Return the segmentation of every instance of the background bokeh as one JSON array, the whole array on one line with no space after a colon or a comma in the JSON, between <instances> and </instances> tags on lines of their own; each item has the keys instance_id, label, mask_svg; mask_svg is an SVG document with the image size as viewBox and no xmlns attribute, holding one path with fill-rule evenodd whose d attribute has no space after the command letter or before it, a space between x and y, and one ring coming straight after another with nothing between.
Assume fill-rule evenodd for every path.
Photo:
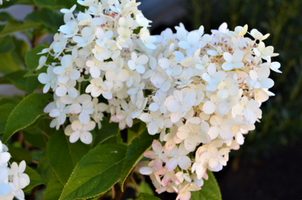
<instances>
[{"instance_id":1,"label":"background bokeh","mask_svg":"<svg viewBox=\"0 0 302 200\"><path fill-rule=\"evenodd\" d=\"M142 0L141 8L146 16L153 21L152 34L158 34L167 27L172 28L182 22L188 30L198 29L200 25L204 25L206 33L210 33L211 29L217 29L221 23L227 22L229 29L233 30L235 26L248 24L250 30L255 27L264 34L271 33L270 37L265 41L265 45L272 45L280 55L272 60L281 63L282 74L272 72L270 76L275 80L275 85L271 90L276 96L271 98L262 105L263 115L261 122L256 124L256 130L249 133L246 137L245 143L239 151L232 152L228 166L220 172L215 174L218 180L224 200L256 199L261 200L302 199L302 182L301 178L302 170L302 153L301 140L302 123L301 119L302 85L302 0L268 0L264 1L256 0L204 0L168 1L160 6L161 1ZM157 6L151 8L152 4Z\"/></svg>"}]
</instances>

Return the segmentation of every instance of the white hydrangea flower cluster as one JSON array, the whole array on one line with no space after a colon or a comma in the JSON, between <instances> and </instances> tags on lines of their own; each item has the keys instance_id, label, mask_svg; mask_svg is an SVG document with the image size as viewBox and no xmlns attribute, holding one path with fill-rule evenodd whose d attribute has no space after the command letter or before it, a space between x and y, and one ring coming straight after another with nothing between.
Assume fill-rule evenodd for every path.
<instances>
[{"instance_id":1,"label":"white hydrangea flower cluster","mask_svg":"<svg viewBox=\"0 0 302 200\"><path fill-rule=\"evenodd\" d=\"M72 143L80 139L83 143L90 144L93 139L91 132L97 124L99 129L105 112L111 115L110 121L118 123L120 129L133 126L133 119L137 118L146 123L148 132L152 135L160 133L160 142L155 140L152 145L153 149L144 155L153 160L140 169L140 173L150 175L159 193L165 191L178 193L177 199L190 199L190 191L198 191L203 184L203 178L207 178L206 170L219 171L227 163L230 150L239 148L244 142L244 135L255 128L254 124L261 118L260 104L275 94L268 90L275 84L269 77L270 70L280 73L280 63L271 61L271 57L277 56L272 46L265 46L264 41L270 34L264 35L254 28L249 34L252 37L245 37L248 27L237 26L234 31L227 30L227 24L223 23L218 30L212 30L212 35L204 34L204 27L188 32L182 24L175 27L176 33L169 29L156 36L151 36L148 30L149 22L137 8L139 4L132 0L84 0L77 3L88 7L85 11L74 14L75 6L70 9L63 9L65 25L61 26L50 47L41 52L49 54L40 58L38 69L47 65L47 72L39 74L38 80L45 85L43 91L48 92L50 88L54 91L54 101L44 109L53 119L50 126L58 128L69 118L71 124L66 127L65 132ZM51 57L51 65L46 63Z\"/></svg>"},{"instance_id":2,"label":"white hydrangea flower cluster","mask_svg":"<svg viewBox=\"0 0 302 200\"><path fill-rule=\"evenodd\" d=\"M29 177L27 174L23 173L25 171L26 165L25 161L23 161L18 165L17 163L13 162L10 168L8 166L8 162L11 157L10 153L7 153L8 149L0 140L0 199L3 200L13 200L15 196L18 200L24 200L25 196L23 191L22 189L29 185L30 181Z\"/></svg>"}]
</instances>

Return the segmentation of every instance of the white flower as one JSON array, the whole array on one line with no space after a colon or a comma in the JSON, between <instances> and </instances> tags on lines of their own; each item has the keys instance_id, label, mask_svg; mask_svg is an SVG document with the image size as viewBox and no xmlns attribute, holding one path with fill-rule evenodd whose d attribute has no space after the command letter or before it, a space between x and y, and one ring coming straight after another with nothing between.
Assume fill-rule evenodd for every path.
<instances>
[{"instance_id":1,"label":"white flower","mask_svg":"<svg viewBox=\"0 0 302 200\"><path fill-rule=\"evenodd\" d=\"M67 38L64 38L64 34L62 33L58 34L57 32L54 36L54 40L49 49L51 49L52 48L55 53L55 58L59 56L62 53L66 46L67 42Z\"/></svg>"},{"instance_id":2,"label":"white flower","mask_svg":"<svg viewBox=\"0 0 302 200\"><path fill-rule=\"evenodd\" d=\"M256 56L260 57L266 60L269 60L270 58L273 54L274 49L273 46L271 46L265 47L265 46L264 42L261 41L258 45L258 47L253 49Z\"/></svg>"},{"instance_id":3,"label":"white flower","mask_svg":"<svg viewBox=\"0 0 302 200\"><path fill-rule=\"evenodd\" d=\"M186 52L189 56L193 54L196 49L201 48L203 48L206 44L205 42L201 41L200 42L201 37L201 33L200 35L198 31L191 31L193 32L189 32L186 38L186 40L181 40L178 44L178 46L182 48L182 49L186 49Z\"/></svg>"},{"instance_id":4,"label":"white flower","mask_svg":"<svg viewBox=\"0 0 302 200\"><path fill-rule=\"evenodd\" d=\"M253 70L251 70L249 74L251 79L250 83L252 87L257 88L261 88L259 87L266 88L270 88L274 85L274 81L268 77L270 73L270 71L268 67L264 66L261 66L257 71Z\"/></svg>"},{"instance_id":5,"label":"white flower","mask_svg":"<svg viewBox=\"0 0 302 200\"><path fill-rule=\"evenodd\" d=\"M92 42L95 37L96 26L93 26L89 27L87 26L85 27L81 30L81 36L75 36L72 38L75 43L77 43L77 46L82 47L84 47Z\"/></svg>"},{"instance_id":6,"label":"white flower","mask_svg":"<svg viewBox=\"0 0 302 200\"><path fill-rule=\"evenodd\" d=\"M194 184L193 184L188 183L184 184L182 188L179 190L178 195L176 198L176 200L190 200L191 196L191 192L189 191L199 191L201 189L200 186L198 186Z\"/></svg>"},{"instance_id":7,"label":"white flower","mask_svg":"<svg viewBox=\"0 0 302 200\"><path fill-rule=\"evenodd\" d=\"M145 72L145 68L144 65L148 62L149 58L145 55L140 55L138 58L137 55L134 51L131 55L131 60L128 61L128 65L131 70L136 70L138 73L143 74Z\"/></svg>"},{"instance_id":8,"label":"white flower","mask_svg":"<svg viewBox=\"0 0 302 200\"><path fill-rule=\"evenodd\" d=\"M9 194L10 194L11 190L11 189L8 182L9 173L8 168L2 167L0 167L0 197L5 196Z\"/></svg>"},{"instance_id":9,"label":"white flower","mask_svg":"<svg viewBox=\"0 0 302 200\"><path fill-rule=\"evenodd\" d=\"M278 73L282 73L279 69L281 66L282 65L278 62L270 62L272 63L267 63L269 64L269 68L274 71Z\"/></svg>"},{"instance_id":10,"label":"white flower","mask_svg":"<svg viewBox=\"0 0 302 200\"><path fill-rule=\"evenodd\" d=\"M55 94L60 97L65 95L66 93L73 98L74 98L78 95L78 91L74 88L76 85L76 81L74 80L69 80L68 82L63 84L59 83L58 82L58 86L55 91Z\"/></svg>"},{"instance_id":11,"label":"white flower","mask_svg":"<svg viewBox=\"0 0 302 200\"><path fill-rule=\"evenodd\" d=\"M82 124L79 120L75 120L77 121L72 122L71 127L74 132L72 132L69 138L69 140L71 143L75 143L79 138L83 143L88 144L90 144L92 141L92 135L89 131L93 130L94 129L96 124L95 123L94 121L90 121L86 124Z\"/></svg>"},{"instance_id":12,"label":"white flower","mask_svg":"<svg viewBox=\"0 0 302 200\"><path fill-rule=\"evenodd\" d=\"M209 159L208 165L209 163L209 169L212 171L220 171L222 168L222 166L225 166L227 162L229 157L228 156L229 151L230 153L230 149L228 148L217 148L221 146L221 143L217 142L218 143L213 142L215 143L210 144L208 149Z\"/></svg>"},{"instance_id":13,"label":"white flower","mask_svg":"<svg viewBox=\"0 0 302 200\"><path fill-rule=\"evenodd\" d=\"M63 37L68 38L70 38L76 35L78 31L79 30L78 25L76 21L70 21L65 24L67 25L64 25L60 26L59 31L60 31L66 35Z\"/></svg>"},{"instance_id":14,"label":"white flower","mask_svg":"<svg viewBox=\"0 0 302 200\"><path fill-rule=\"evenodd\" d=\"M152 98L154 102L152 102L149 106L149 110L155 112L158 110L162 113L166 113L166 109L167 110L164 104L165 98L166 100L166 95L163 93L162 93L158 96L152 96Z\"/></svg>"},{"instance_id":15,"label":"white flower","mask_svg":"<svg viewBox=\"0 0 302 200\"><path fill-rule=\"evenodd\" d=\"M233 55L227 52L224 53L223 56L226 61L227 62L223 63L222 68L225 70L230 70L234 69L241 68L245 65L244 64L242 61L244 54L242 51L238 50L234 52Z\"/></svg>"},{"instance_id":16,"label":"white flower","mask_svg":"<svg viewBox=\"0 0 302 200\"><path fill-rule=\"evenodd\" d=\"M25 171L26 165L25 161L21 161L18 167L18 164L14 162L11 166L10 175L13 175L13 183L16 188L16 190L22 189L26 187L30 182L29 177L28 175L23 173Z\"/></svg>"},{"instance_id":17,"label":"white flower","mask_svg":"<svg viewBox=\"0 0 302 200\"><path fill-rule=\"evenodd\" d=\"M92 143L93 137L89 131L93 130L97 123L99 129L104 116L110 115L110 121L118 123L121 130L133 126L135 120L145 121L149 135L160 133L159 141L154 140L152 144L153 151L147 151L144 155L150 159L140 169L141 173L149 175L158 193L165 191L178 193L177 199L186 200L190 199L191 191L198 191L203 184L203 178L208 179L206 170L219 171L227 162L230 149L237 149L244 141L243 135L255 128L254 123L261 118L260 104L268 99L269 95L274 95L267 90L274 85L273 81L268 77L271 70L279 72L280 63L270 61L276 54L271 46L266 46L262 41L268 37L253 29L251 33L255 40L245 37L247 26L237 26L234 31L229 31L225 22L216 30L211 30L212 34L204 34L204 27L200 26L199 30L187 31L182 23L174 28L178 31L174 34L171 29L167 29L157 36L152 36L147 28L150 23L136 7L140 4L133 0L78 0L79 4L87 6L84 11L73 15L74 5L70 10L62 8L65 24L60 27L59 34L55 34L53 43L41 52L49 54L41 57L38 68L48 66L47 73L40 74L38 78L41 83L45 84L43 92L47 92L51 87L54 92L54 102L48 104L44 110L53 118L49 126L59 128L67 119L72 123L65 128L65 134L69 136L70 143L80 140L86 144ZM12 199L14 195L20 199L24 199L24 192L9 181L12 176L1 170L1 165L7 165L9 154L0 150L0 192L10 195L4 198ZM195 153L195 159L191 160Z\"/></svg>"},{"instance_id":18,"label":"white flower","mask_svg":"<svg viewBox=\"0 0 302 200\"><path fill-rule=\"evenodd\" d=\"M189 153L184 146L184 144L182 143L178 146L180 147L175 146L172 150L167 150L166 149L165 154L168 155L169 159L166 164L165 168L169 170L170 171L174 170L178 165L181 169L186 170L190 167L191 163L191 159L186 155Z\"/></svg>"},{"instance_id":19,"label":"white flower","mask_svg":"<svg viewBox=\"0 0 302 200\"><path fill-rule=\"evenodd\" d=\"M153 168L154 166L154 171L158 171L161 170L163 163L163 161L167 161L167 155L163 152L163 148L159 141L155 140L153 140L152 147L153 151L149 150L144 153L144 156L148 158L154 159L154 163Z\"/></svg>"},{"instance_id":20,"label":"white flower","mask_svg":"<svg viewBox=\"0 0 302 200\"><path fill-rule=\"evenodd\" d=\"M95 33L98 39L96 41L97 44L104 49L109 49L111 46L112 45L116 43L112 40L111 39L113 35L113 32L112 31L108 31L104 32L104 30L100 28L97 28Z\"/></svg>"},{"instance_id":21,"label":"white flower","mask_svg":"<svg viewBox=\"0 0 302 200\"><path fill-rule=\"evenodd\" d=\"M106 49L105 49L102 47L98 45L95 45L94 49L92 49L92 53L94 54L95 58L99 60L99 61L103 61L109 59L111 57L112 53L110 50Z\"/></svg>"},{"instance_id":22,"label":"white flower","mask_svg":"<svg viewBox=\"0 0 302 200\"><path fill-rule=\"evenodd\" d=\"M192 168L192 173L196 172L197 178L200 179L205 175L208 166L207 165L207 161L209 160L209 156L206 152L206 150L205 146L202 146L198 148L195 154L195 163L193 163Z\"/></svg>"},{"instance_id":23,"label":"white flower","mask_svg":"<svg viewBox=\"0 0 302 200\"><path fill-rule=\"evenodd\" d=\"M251 35L256 39L254 40L260 40L260 41L264 40L268 38L270 34L265 34L263 37L263 34L256 29L252 29L251 31Z\"/></svg>"},{"instance_id":24,"label":"white flower","mask_svg":"<svg viewBox=\"0 0 302 200\"><path fill-rule=\"evenodd\" d=\"M232 78L228 77L225 80L220 83L217 87L218 90L219 88L218 95L219 97L223 99L225 99L229 97L229 95L233 95L232 96L236 95L239 91L238 86Z\"/></svg>"},{"instance_id":25,"label":"white flower","mask_svg":"<svg viewBox=\"0 0 302 200\"><path fill-rule=\"evenodd\" d=\"M132 18L128 18L126 19L123 17L122 16L119 20L119 27L120 27L125 29L131 27L133 24L133 19Z\"/></svg>"},{"instance_id":26,"label":"white flower","mask_svg":"<svg viewBox=\"0 0 302 200\"><path fill-rule=\"evenodd\" d=\"M226 140L230 140L233 136L233 133L231 129L235 124L234 120L226 118L224 118L219 115L215 115L210 118L210 120L211 126L208 133L212 140L218 137L219 135L222 139Z\"/></svg>"},{"instance_id":27,"label":"white flower","mask_svg":"<svg viewBox=\"0 0 302 200\"><path fill-rule=\"evenodd\" d=\"M195 117L188 120L187 119L186 125L180 126L177 132L177 137L182 140L184 140L184 147L189 151L194 151L196 147L199 143L210 143L211 139L207 133L209 130L209 126L207 122L201 122L200 118Z\"/></svg>"},{"instance_id":28,"label":"white flower","mask_svg":"<svg viewBox=\"0 0 302 200\"><path fill-rule=\"evenodd\" d=\"M151 49L155 49L157 47L153 44L156 40L156 37L154 36L150 36L149 29L148 31L147 27L143 27L140 31L139 35L140 37L140 38L147 48Z\"/></svg>"},{"instance_id":29,"label":"white flower","mask_svg":"<svg viewBox=\"0 0 302 200\"><path fill-rule=\"evenodd\" d=\"M138 118L142 120L143 122L147 123L148 131L150 135L153 135L159 132L164 126L164 117L156 112L150 112L150 114L146 113L142 113Z\"/></svg>"},{"instance_id":30,"label":"white flower","mask_svg":"<svg viewBox=\"0 0 302 200\"><path fill-rule=\"evenodd\" d=\"M178 144L182 142L182 140L177 137L177 133L178 127L176 126L172 126L174 127L170 128L170 132L165 135L163 140L167 143L165 143L165 148L168 150L170 150L174 148L177 142Z\"/></svg>"},{"instance_id":31,"label":"white flower","mask_svg":"<svg viewBox=\"0 0 302 200\"><path fill-rule=\"evenodd\" d=\"M120 79L124 79L125 80L126 78L126 85L127 87L131 87L135 82L138 83L140 83L141 79L141 75L136 71L129 70L127 73L126 70L123 70L124 74L123 72L123 75L118 74L120 75L118 76Z\"/></svg>"},{"instance_id":32,"label":"white flower","mask_svg":"<svg viewBox=\"0 0 302 200\"><path fill-rule=\"evenodd\" d=\"M49 112L49 116L52 117L56 117L58 121L58 125L59 123L60 125L64 123L66 119L66 114L69 113L69 108L63 103L58 99L57 101L56 99L56 103L54 108Z\"/></svg>"},{"instance_id":33,"label":"white flower","mask_svg":"<svg viewBox=\"0 0 302 200\"><path fill-rule=\"evenodd\" d=\"M98 103L98 98L93 98L93 104L94 112L92 116L92 117L97 124L98 124L98 128L101 129L101 125L100 121L102 121L104 116L103 112L107 110L109 106L104 103Z\"/></svg>"},{"instance_id":34,"label":"white flower","mask_svg":"<svg viewBox=\"0 0 302 200\"><path fill-rule=\"evenodd\" d=\"M182 89L181 91L175 90L173 94L173 96L169 96L165 101L165 103L164 103L168 111L172 112L171 117L171 121L174 123L180 120L180 118L185 116L188 111L192 109L192 107L195 103L196 99L196 93L194 90L188 89Z\"/></svg>"},{"instance_id":35,"label":"white flower","mask_svg":"<svg viewBox=\"0 0 302 200\"><path fill-rule=\"evenodd\" d=\"M214 104L212 101L207 101L203 104L202 109L203 110L205 114L211 114L215 112L216 108L215 102Z\"/></svg>"},{"instance_id":36,"label":"white flower","mask_svg":"<svg viewBox=\"0 0 302 200\"><path fill-rule=\"evenodd\" d=\"M119 122L119 127L121 130L125 129L126 125L129 127L132 127L133 123L132 115L136 109L136 106L132 103L130 101L128 105L124 99L120 104L123 110L122 111L118 105L118 108L116 112L116 115L112 115L110 119L111 121L115 122Z\"/></svg>"},{"instance_id":37,"label":"white flower","mask_svg":"<svg viewBox=\"0 0 302 200\"><path fill-rule=\"evenodd\" d=\"M104 81L100 78L95 78L91 80L89 85L87 87L85 91L87 93L91 93L92 97L97 97L101 95L101 94L107 99L111 99L112 97L111 88L112 90L113 85L109 82L108 81L102 82Z\"/></svg>"},{"instance_id":38,"label":"white flower","mask_svg":"<svg viewBox=\"0 0 302 200\"><path fill-rule=\"evenodd\" d=\"M40 69L46 64L47 58L46 56L41 56L39 59L39 64L37 68L37 70Z\"/></svg>"},{"instance_id":39,"label":"white flower","mask_svg":"<svg viewBox=\"0 0 302 200\"><path fill-rule=\"evenodd\" d=\"M236 104L236 105L232 107L232 113L234 118L237 115L244 115L247 120L251 120L254 114L253 112L257 110L259 110L258 109L260 105L258 102L252 99L250 100L246 97L242 97L242 98L239 104Z\"/></svg>"},{"instance_id":40,"label":"white flower","mask_svg":"<svg viewBox=\"0 0 302 200\"><path fill-rule=\"evenodd\" d=\"M171 88L172 84L172 82L173 82L171 78L163 73L157 72L155 72L150 78L150 80L155 87L159 88L162 92L166 92Z\"/></svg>"},{"instance_id":41,"label":"white flower","mask_svg":"<svg viewBox=\"0 0 302 200\"><path fill-rule=\"evenodd\" d=\"M112 90L116 92L118 92L122 90L124 86L124 84L122 82L123 78L120 77L124 75L120 73L120 76L117 76L115 72L116 71L107 71L106 74L106 80L109 84L109 81L111 86L111 84L113 85Z\"/></svg>"},{"instance_id":42,"label":"white flower","mask_svg":"<svg viewBox=\"0 0 302 200\"><path fill-rule=\"evenodd\" d=\"M93 102L91 100L91 96L87 95L88 94L84 94L80 96L76 98L76 100L70 107L70 113L73 114L79 114L79 119L82 124L87 124L90 120L90 114L92 114L94 110L93 106Z\"/></svg>"},{"instance_id":43,"label":"white flower","mask_svg":"<svg viewBox=\"0 0 302 200\"><path fill-rule=\"evenodd\" d=\"M235 32L240 38L240 36L243 37L246 33L248 29L248 25L246 24L244 27L240 26L236 26L235 28Z\"/></svg>"},{"instance_id":44,"label":"white flower","mask_svg":"<svg viewBox=\"0 0 302 200\"><path fill-rule=\"evenodd\" d=\"M76 8L76 4L74 5L69 9L64 8L59 11L62 13L64 13L64 22L67 23L72 17L73 19L73 15L72 13L75 9Z\"/></svg>"},{"instance_id":45,"label":"white flower","mask_svg":"<svg viewBox=\"0 0 302 200\"><path fill-rule=\"evenodd\" d=\"M104 67L105 64L94 57L93 58L92 60L87 60L86 64L89 68L89 71L91 75L93 78L97 78L100 77L101 73L101 71Z\"/></svg>"},{"instance_id":46,"label":"white flower","mask_svg":"<svg viewBox=\"0 0 302 200\"><path fill-rule=\"evenodd\" d=\"M139 25L140 26L145 27L149 27L149 23L153 22L152 21L145 18L143 14L140 12L139 14L135 15L136 20Z\"/></svg>"},{"instance_id":47,"label":"white flower","mask_svg":"<svg viewBox=\"0 0 302 200\"><path fill-rule=\"evenodd\" d=\"M209 84L206 87L207 90L210 91L214 91L216 90L219 83L225 79L226 75L223 71L216 71L216 67L215 64L211 63L208 67L207 72L202 75L202 78Z\"/></svg>"},{"instance_id":48,"label":"white flower","mask_svg":"<svg viewBox=\"0 0 302 200\"><path fill-rule=\"evenodd\" d=\"M51 88L55 90L57 86L57 77L53 71L54 68L51 66L50 65L47 69L47 73L43 73L39 74L38 79L40 83L45 84L45 86L43 88L43 93L47 93L49 90Z\"/></svg>"},{"instance_id":49,"label":"white flower","mask_svg":"<svg viewBox=\"0 0 302 200\"><path fill-rule=\"evenodd\" d=\"M95 0L77 0L77 3L84 6L91 6L94 2L95 4Z\"/></svg>"},{"instance_id":50,"label":"white flower","mask_svg":"<svg viewBox=\"0 0 302 200\"><path fill-rule=\"evenodd\" d=\"M73 62L73 57L70 55L66 55L62 57L61 62L61 66L58 66L53 69L53 72L58 75L58 82L63 84L67 82L69 79L76 80L80 77L80 73L75 67L74 69Z\"/></svg>"},{"instance_id":51,"label":"white flower","mask_svg":"<svg viewBox=\"0 0 302 200\"><path fill-rule=\"evenodd\" d=\"M211 50L207 50L207 53L212 56L215 56L223 54L223 51L221 47L219 46L215 48L217 49L216 50L212 50L211 48Z\"/></svg>"},{"instance_id":52,"label":"white flower","mask_svg":"<svg viewBox=\"0 0 302 200\"><path fill-rule=\"evenodd\" d=\"M10 153L4 151L4 146L0 140L0 169L1 167L5 167L7 166L7 162L8 162L11 156Z\"/></svg>"}]
</instances>

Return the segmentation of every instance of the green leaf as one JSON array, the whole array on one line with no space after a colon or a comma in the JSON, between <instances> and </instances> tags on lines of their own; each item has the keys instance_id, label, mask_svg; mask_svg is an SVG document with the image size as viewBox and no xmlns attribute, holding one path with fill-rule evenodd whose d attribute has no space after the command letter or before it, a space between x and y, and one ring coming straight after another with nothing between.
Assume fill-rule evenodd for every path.
<instances>
[{"instance_id":1,"label":"green leaf","mask_svg":"<svg viewBox=\"0 0 302 200\"><path fill-rule=\"evenodd\" d=\"M13 18L10 13L6 12L0 12L0 21L8 21L12 19L13 19Z\"/></svg>"},{"instance_id":2,"label":"green leaf","mask_svg":"<svg viewBox=\"0 0 302 200\"><path fill-rule=\"evenodd\" d=\"M9 97L5 96L6 97L2 97L0 100L0 106L10 103L11 104L17 104L21 101L20 97L16 96L13 97Z\"/></svg>"},{"instance_id":3,"label":"green leaf","mask_svg":"<svg viewBox=\"0 0 302 200\"><path fill-rule=\"evenodd\" d=\"M160 198L156 197L156 196L144 193L141 193L139 197L135 199L138 200L160 200Z\"/></svg>"},{"instance_id":4,"label":"green leaf","mask_svg":"<svg viewBox=\"0 0 302 200\"><path fill-rule=\"evenodd\" d=\"M5 76L0 78L0 85L1 83L8 84L6 83L11 83L17 88L21 90L26 91L26 78L25 80L24 76L26 73L26 71L24 70L20 70L13 72L5 75Z\"/></svg>"},{"instance_id":5,"label":"green leaf","mask_svg":"<svg viewBox=\"0 0 302 200\"><path fill-rule=\"evenodd\" d=\"M34 0L34 2L35 2L37 6L44 7L52 8L53 9L68 8L68 9L72 7L75 3L76 5L76 1L72 0L63 0L65 1L57 0Z\"/></svg>"},{"instance_id":6,"label":"green leaf","mask_svg":"<svg viewBox=\"0 0 302 200\"><path fill-rule=\"evenodd\" d=\"M118 123L111 123L109 122L109 118L104 118L102 122L101 121L102 126L100 130L96 129L97 135L95 139L94 140L93 146L98 146L96 145L100 144L106 140L110 138L118 135L119 134L119 130Z\"/></svg>"},{"instance_id":7,"label":"green leaf","mask_svg":"<svg viewBox=\"0 0 302 200\"><path fill-rule=\"evenodd\" d=\"M25 65L25 61L24 63L25 57L25 55L30 49L29 45L25 40L19 39L15 37L13 37L14 45L15 45L14 54L22 63L22 65L26 66Z\"/></svg>"},{"instance_id":8,"label":"green leaf","mask_svg":"<svg viewBox=\"0 0 302 200\"><path fill-rule=\"evenodd\" d=\"M37 77L30 77L32 76L26 78L26 90L28 94L34 93L33 92L37 89L41 88L44 86L38 81Z\"/></svg>"},{"instance_id":9,"label":"green leaf","mask_svg":"<svg viewBox=\"0 0 302 200\"><path fill-rule=\"evenodd\" d=\"M62 14L50 9L46 8L42 8L42 9L34 11L25 17L25 20L28 21L42 22L44 26L50 29L50 33L56 33L59 28L63 23L64 25L63 16Z\"/></svg>"},{"instance_id":10,"label":"green leaf","mask_svg":"<svg viewBox=\"0 0 302 200\"><path fill-rule=\"evenodd\" d=\"M38 67L39 63L39 58L42 56L37 54L39 53L45 48L47 47L45 45L41 45L39 46L38 46L32 49L25 54L25 61L26 65L29 70L36 69Z\"/></svg>"},{"instance_id":11,"label":"green leaf","mask_svg":"<svg viewBox=\"0 0 302 200\"><path fill-rule=\"evenodd\" d=\"M52 120L53 119L49 119L43 118L43 120L40 120L40 121L37 126L37 128L44 132L45 133L49 136L51 135L57 131L55 128L51 128L50 125L50 124Z\"/></svg>"},{"instance_id":12,"label":"green leaf","mask_svg":"<svg viewBox=\"0 0 302 200\"><path fill-rule=\"evenodd\" d=\"M39 94L35 93L28 96L21 101L13 110L9 116L6 126L3 138L3 142L7 142L8 139L16 132L20 130L25 128L35 122L39 116L46 115L43 111L45 107L52 99L53 98L51 94Z\"/></svg>"},{"instance_id":13,"label":"green leaf","mask_svg":"<svg viewBox=\"0 0 302 200\"><path fill-rule=\"evenodd\" d=\"M43 200L52 200L59 199L60 195L62 192L64 186L61 183L56 176L53 176L49 181L47 184L47 186L44 195Z\"/></svg>"},{"instance_id":14,"label":"green leaf","mask_svg":"<svg viewBox=\"0 0 302 200\"><path fill-rule=\"evenodd\" d=\"M151 184L146 183L145 181L141 181L141 182L138 186L139 191L140 193L144 193L152 195L154 195L154 192L150 185Z\"/></svg>"},{"instance_id":15,"label":"green leaf","mask_svg":"<svg viewBox=\"0 0 302 200\"><path fill-rule=\"evenodd\" d=\"M4 133L6 124L7 122L7 120L9 116L12 111L16 106L16 104L12 104L8 103L6 104L5 104L1 106L0 107L0 114L1 112L0 119L0 133Z\"/></svg>"},{"instance_id":16,"label":"green leaf","mask_svg":"<svg viewBox=\"0 0 302 200\"><path fill-rule=\"evenodd\" d=\"M128 147L126 154L126 157L123 166L121 178L121 184L122 192L124 187L123 186L126 179L132 170L135 166L140 160L143 156L144 152L152 145L153 138L149 135L147 131L145 131L141 136L141 138L138 138L134 139Z\"/></svg>"},{"instance_id":17,"label":"green leaf","mask_svg":"<svg viewBox=\"0 0 302 200\"><path fill-rule=\"evenodd\" d=\"M0 54L0 58L1 62L0 67L0 72L4 74L12 73L13 72L21 69L19 65L14 62L12 54L12 52L8 52L6 53Z\"/></svg>"},{"instance_id":18,"label":"green leaf","mask_svg":"<svg viewBox=\"0 0 302 200\"><path fill-rule=\"evenodd\" d=\"M45 181L46 182L47 182L54 176L55 176L50 164L50 163L46 154L44 154L39 161L37 169L37 171Z\"/></svg>"},{"instance_id":19,"label":"green leaf","mask_svg":"<svg viewBox=\"0 0 302 200\"><path fill-rule=\"evenodd\" d=\"M25 63L27 67L29 70L25 75L25 77L32 76L36 76L40 74L42 72L46 71L45 67L39 70L36 70L39 64L39 58L42 56L37 54L47 47L45 45L41 45L32 49L26 53L25 58Z\"/></svg>"},{"instance_id":20,"label":"green leaf","mask_svg":"<svg viewBox=\"0 0 302 200\"><path fill-rule=\"evenodd\" d=\"M216 180L214 175L211 171L207 170L208 178L209 176L208 180L204 180L204 185L203 185L201 190L199 191L197 191L191 192L191 200L220 200L222 199L219 187Z\"/></svg>"},{"instance_id":21,"label":"green leaf","mask_svg":"<svg viewBox=\"0 0 302 200\"><path fill-rule=\"evenodd\" d=\"M33 169L28 166L27 165L24 173L28 175L30 179L30 184L23 189L23 191L27 191L32 189L36 186L38 185L45 184L45 183L41 176Z\"/></svg>"},{"instance_id":22,"label":"green leaf","mask_svg":"<svg viewBox=\"0 0 302 200\"><path fill-rule=\"evenodd\" d=\"M1 37L0 40L0 54L12 51L15 47L15 45L13 41L11 36L4 36L6 37Z\"/></svg>"},{"instance_id":23,"label":"green leaf","mask_svg":"<svg viewBox=\"0 0 302 200\"><path fill-rule=\"evenodd\" d=\"M142 122L141 122L134 124L132 127L127 129L128 133L127 131L127 142L129 145L132 141L132 140L136 138L141 134L147 129L146 123Z\"/></svg>"},{"instance_id":24,"label":"green leaf","mask_svg":"<svg viewBox=\"0 0 302 200\"><path fill-rule=\"evenodd\" d=\"M4 25L0 25L0 37L1 37L17 32L25 31L26 30L40 27L42 25L41 22L36 22L28 21L24 23L25 22L11 21Z\"/></svg>"},{"instance_id":25,"label":"green leaf","mask_svg":"<svg viewBox=\"0 0 302 200\"><path fill-rule=\"evenodd\" d=\"M25 141L29 142L32 146L42 149L46 149L47 142L47 138L46 137L42 132L42 131L37 128L33 128L31 129L25 129L23 132L24 137Z\"/></svg>"},{"instance_id":26,"label":"green leaf","mask_svg":"<svg viewBox=\"0 0 302 200\"><path fill-rule=\"evenodd\" d=\"M11 154L13 162L14 161L20 161L25 160L27 163L28 164L32 162L32 157L31 153L27 150L23 148L19 147L15 147L15 146L9 145L8 147L10 155Z\"/></svg>"},{"instance_id":27,"label":"green leaf","mask_svg":"<svg viewBox=\"0 0 302 200\"><path fill-rule=\"evenodd\" d=\"M90 146L85 144L80 141L79 141L75 143L70 143L69 141L69 137L66 136L63 131L57 131L56 133L52 134L49 140L47 147L47 152L48 158L53 169L59 180L62 184L66 183L72 171L80 159L90 150Z\"/></svg>"},{"instance_id":28,"label":"green leaf","mask_svg":"<svg viewBox=\"0 0 302 200\"><path fill-rule=\"evenodd\" d=\"M103 145L99 145L86 154L79 162L72 173L61 195L60 200L72 200L76 199L91 198L103 194L107 191L119 180L121 175L122 165L124 161L127 148L125 145L119 144L107 144Z\"/></svg>"}]
</instances>

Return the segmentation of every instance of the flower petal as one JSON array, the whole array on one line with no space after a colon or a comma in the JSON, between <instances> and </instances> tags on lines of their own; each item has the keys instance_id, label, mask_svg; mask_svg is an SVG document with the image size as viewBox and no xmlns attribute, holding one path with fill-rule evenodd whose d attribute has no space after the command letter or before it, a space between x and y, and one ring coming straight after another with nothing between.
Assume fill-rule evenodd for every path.
<instances>
[{"instance_id":1,"label":"flower petal","mask_svg":"<svg viewBox=\"0 0 302 200\"><path fill-rule=\"evenodd\" d=\"M84 132L80 134L80 139L83 143L88 144L90 144L92 141L92 134L89 132Z\"/></svg>"}]
</instances>

